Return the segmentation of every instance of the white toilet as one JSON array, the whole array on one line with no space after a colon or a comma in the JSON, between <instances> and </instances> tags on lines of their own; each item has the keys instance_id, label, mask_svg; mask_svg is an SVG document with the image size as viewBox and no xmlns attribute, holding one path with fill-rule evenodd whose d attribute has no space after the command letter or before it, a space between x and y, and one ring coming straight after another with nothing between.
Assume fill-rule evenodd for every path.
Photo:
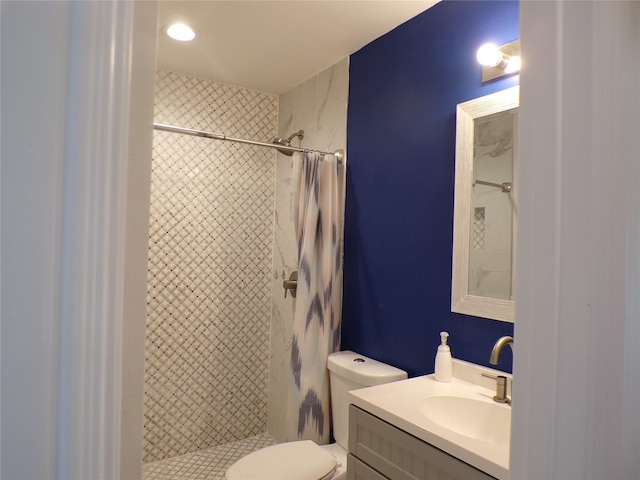
<instances>
[{"instance_id":1,"label":"white toilet","mask_svg":"<svg viewBox=\"0 0 640 480\"><path fill-rule=\"evenodd\" d=\"M226 472L226 480L344 480L346 476L346 462L348 443L348 411L349 407L348 392L355 389L387 383L407 378L407 372L349 351L343 351L330 354L327 363L330 375L333 433L337 443L320 446L311 441L300 441L284 443L261 449L244 457L232 465Z\"/></svg>"}]
</instances>

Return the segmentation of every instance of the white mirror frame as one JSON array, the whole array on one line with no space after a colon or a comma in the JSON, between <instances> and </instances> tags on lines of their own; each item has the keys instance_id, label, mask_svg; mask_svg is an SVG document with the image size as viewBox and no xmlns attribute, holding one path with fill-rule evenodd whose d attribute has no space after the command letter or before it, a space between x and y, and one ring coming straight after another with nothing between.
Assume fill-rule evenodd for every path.
<instances>
[{"instance_id":1,"label":"white mirror frame","mask_svg":"<svg viewBox=\"0 0 640 480\"><path fill-rule=\"evenodd\" d=\"M474 121L479 118L519 107L519 85L502 91L462 103L457 105L455 184L452 278L452 289L451 308L453 312L514 323L515 301L472 295L468 294L470 239L470 210L473 173L474 139Z\"/></svg>"}]
</instances>

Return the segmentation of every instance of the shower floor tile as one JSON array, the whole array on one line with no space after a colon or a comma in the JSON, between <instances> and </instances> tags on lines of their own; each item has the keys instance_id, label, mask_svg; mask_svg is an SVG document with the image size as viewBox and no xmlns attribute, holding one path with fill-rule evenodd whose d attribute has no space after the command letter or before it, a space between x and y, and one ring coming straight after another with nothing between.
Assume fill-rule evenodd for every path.
<instances>
[{"instance_id":1,"label":"shower floor tile","mask_svg":"<svg viewBox=\"0 0 640 480\"><path fill-rule=\"evenodd\" d=\"M223 480L227 468L240 458L254 451L277 443L269 434L265 433L238 441L187 454L169 459L143 465L143 480Z\"/></svg>"}]
</instances>

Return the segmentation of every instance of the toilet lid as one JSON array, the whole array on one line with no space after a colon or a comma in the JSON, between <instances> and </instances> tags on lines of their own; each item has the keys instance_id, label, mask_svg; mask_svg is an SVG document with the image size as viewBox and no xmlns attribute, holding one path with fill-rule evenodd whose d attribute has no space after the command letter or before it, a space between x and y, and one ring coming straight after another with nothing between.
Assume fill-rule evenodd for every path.
<instances>
[{"instance_id":1,"label":"toilet lid","mask_svg":"<svg viewBox=\"0 0 640 480\"><path fill-rule=\"evenodd\" d=\"M306 440L279 444L256 451L244 457L232 465L226 472L226 480L321 480L329 477L336 468L336 462L334 458L312 441Z\"/></svg>"}]
</instances>

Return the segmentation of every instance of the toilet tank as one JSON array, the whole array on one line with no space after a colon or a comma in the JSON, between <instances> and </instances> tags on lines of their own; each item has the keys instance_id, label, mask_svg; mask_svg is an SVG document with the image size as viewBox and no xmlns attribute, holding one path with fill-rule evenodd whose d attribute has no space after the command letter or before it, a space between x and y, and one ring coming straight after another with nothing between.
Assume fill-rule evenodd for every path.
<instances>
[{"instance_id":1,"label":"toilet tank","mask_svg":"<svg viewBox=\"0 0 640 480\"><path fill-rule=\"evenodd\" d=\"M356 389L383 384L408 378L407 372L394 367L377 361L351 351L341 351L329 355L327 363L330 374L330 380L332 411L332 421L334 438L344 449L348 449L348 414L349 406L348 391Z\"/></svg>"}]
</instances>

